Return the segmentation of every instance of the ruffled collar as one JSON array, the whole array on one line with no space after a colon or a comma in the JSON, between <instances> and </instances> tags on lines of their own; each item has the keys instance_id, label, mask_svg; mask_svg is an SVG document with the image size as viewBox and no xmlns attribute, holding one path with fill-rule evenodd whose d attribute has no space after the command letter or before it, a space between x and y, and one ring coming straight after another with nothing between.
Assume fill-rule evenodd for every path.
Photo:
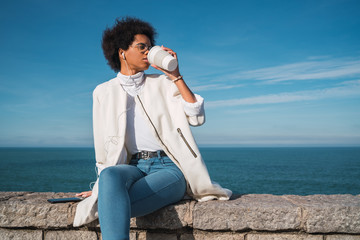
<instances>
[{"instance_id":1,"label":"ruffled collar","mask_svg":"<svg viewBox=\"0 0 360 240\"><path fill-rule=\"evenodd\" d=\"M143 71L139 72L134 75L129 76L121 74L120 71L117 75L117 78L124 89L129 95L134 96L138 95L144 84L145 80L145 75Z\"/></svg>"}]
</instances>

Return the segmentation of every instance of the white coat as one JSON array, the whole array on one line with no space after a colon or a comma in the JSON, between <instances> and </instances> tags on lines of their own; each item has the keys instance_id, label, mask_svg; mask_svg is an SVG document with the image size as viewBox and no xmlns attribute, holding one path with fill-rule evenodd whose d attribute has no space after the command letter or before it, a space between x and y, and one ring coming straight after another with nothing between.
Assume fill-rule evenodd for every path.
<instances>
[{"instance_id":1,"label":"white coat","mask_svg":"<svg viewBox=\"0 0 360 240\"><path fill-rule=\"evenodd\" d=\"M208 172L192 134L189 125L198 126L204 123L205 119L204 113L199 116L186 116L184 112L180 93L174 83L164 75L157 75L146 75L145 83L140 94L135 97L136 104L140 104L144 117L149 124L151 130L168 156L179 168L183 173L188 184L188 194L193 198L199 201L205 201L213 199L227 200L231 197L232 192L211 181ZM120 164L127 164L131 157L128 153L125 147L127 93L122 88L117 77L97 86L93 93L93 128L96 159L97 165L103 168ZM97 209L98 185L98 179L93 188L91 196L85 199L78 204L73 225L77 227L95 220L98 216Z\"/></svg>"}]
</instances>

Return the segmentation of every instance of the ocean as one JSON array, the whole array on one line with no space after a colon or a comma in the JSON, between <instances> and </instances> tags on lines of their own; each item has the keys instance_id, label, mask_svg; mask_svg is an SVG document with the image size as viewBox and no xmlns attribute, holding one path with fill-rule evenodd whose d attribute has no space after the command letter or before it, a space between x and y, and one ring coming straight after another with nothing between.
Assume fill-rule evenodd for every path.
<instances>
[{"instance_id":1,"label":"ocean","mask_svg":"<svg viewBox=\"0 0 360 240\"><path fill-rule=\"evenodd\" d=\"M318 194L360 194L360 147L331 147L320 148L316 147L310 148L305 147L259 148L253 148L200 148L201 152L209 171L212 180L238 194L249 194L254 193L282 195L287 194L305 195ZM76 192L89 190L89 184L96 180L94 152L93 148L0 148L0 191Z\"/></svg>"}]
</instances>

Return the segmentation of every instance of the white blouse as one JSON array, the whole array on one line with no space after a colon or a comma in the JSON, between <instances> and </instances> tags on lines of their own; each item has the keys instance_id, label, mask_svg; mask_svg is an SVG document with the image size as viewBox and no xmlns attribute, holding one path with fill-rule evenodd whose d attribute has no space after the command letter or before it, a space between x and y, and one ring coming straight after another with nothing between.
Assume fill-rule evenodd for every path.
<instances>
[{"instance_id":1,"label":"white blouse","mask_svg":"<svg viewBox=\"0 0 360 240\"><path fill-rule=\"evenodd\" d=\"M123 88L128 94L127 109L127 123L126 130L125 145L128 151L132 154L145 150L146 151L156 151L162 149L158 141L150 130L150 127L142 115L141 111L141 107L135 102L134 98L141 90L144 85L145 80L145 76L144 72L140 72L134 75L130 76L123 75L119 72L117 76L119 82ZM194 116L199 115L202 109L204 103L204 99L200 95L195 94L197 102L193 103L186 102L183 98L182 101L183 105L185 114L189 116Z\"/></svg>"}]
</instances>

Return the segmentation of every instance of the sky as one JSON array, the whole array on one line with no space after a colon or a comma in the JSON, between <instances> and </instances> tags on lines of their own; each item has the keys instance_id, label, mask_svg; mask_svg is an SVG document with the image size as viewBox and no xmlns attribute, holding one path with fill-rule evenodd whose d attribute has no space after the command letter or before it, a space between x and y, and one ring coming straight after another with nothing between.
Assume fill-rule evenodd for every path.
<instances>
[{"instance_id":1,"label":"sky","mask_svg":"<svg viewBox=\"0 0 360 240\"><path fill-rule=\"evenodd\" d=\"M117 17L132 16L150 22L158 32L156 43L173 49L178 55L181 74L193 91L205 98L206 122L203 126L192 128L197 143L201 146L241 146L245 147L304 146L360 146L360 0L315 0L193 1L126 1L14 0L1 2L0 14L0 147L92 147L92 91L99 84L117 76L104 59L101 48L101 39L104 29L113 25ZM160 73L152 67L146 73Z\"/></svg>"}]
</instances>

